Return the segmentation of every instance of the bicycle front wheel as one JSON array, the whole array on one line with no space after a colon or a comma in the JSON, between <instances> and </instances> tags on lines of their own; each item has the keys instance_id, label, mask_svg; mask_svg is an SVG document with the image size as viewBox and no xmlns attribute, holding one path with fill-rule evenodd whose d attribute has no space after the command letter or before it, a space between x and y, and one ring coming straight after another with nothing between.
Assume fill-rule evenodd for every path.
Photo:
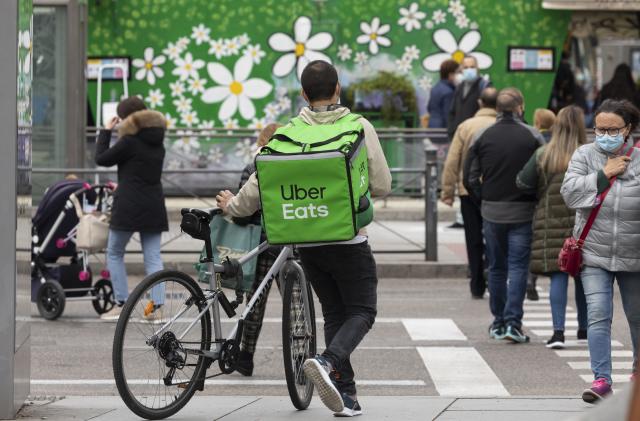
<instances>
[{"instance_id":1,"label":"bicycle front wheel","mask_svg":"<svg viewBox=\"0 0 640 421\"><path fill-rule=\"evenodd\" d=\"M303 410L309 406L313 393L313 383L304 375L303 364L306 359L313 357L316 353L316 336L315 315L311 287L307 282L301 266L296 261L289 261L281 272L281 281L284 286L282 327L284 367L287 386L291 400L295 408Z\"/></svg>"},{"instance_id":2,"label":"bicycle front wheel","mask_svg":"<svg viewBox=\"0 0 640 421\"><path fill-rule=\"evenodd\" d=\"M116 327L112 355L114 374L117 389L125 404L139 417L155 420L166 418L178 412L189 400L198 388L202 390L208 362L201 352L210 349L211 321L208 310L200 316L206 305L204 294L196 282L188 275L177 271L163 270L148 276L134 289L123 308Z\"/></svg>"}]
</instances>

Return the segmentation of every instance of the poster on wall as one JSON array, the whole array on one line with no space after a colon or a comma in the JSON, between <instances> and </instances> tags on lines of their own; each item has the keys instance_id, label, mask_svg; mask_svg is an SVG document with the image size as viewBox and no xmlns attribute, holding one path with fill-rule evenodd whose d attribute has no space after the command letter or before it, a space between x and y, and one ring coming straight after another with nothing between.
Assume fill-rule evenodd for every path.
<instances>
[{"instance_id":1,"label":"poster on wall","mask_svg":"<svg viewBox=\"0 0 640 421\"><path fill-rule=\"evenodd\" d=\"M122 56L124 57L91 57L87 58L86 75L87 80L97 80L100 67L103 66L107 66L103 70L102 75L102 79L106 81L111 80L120 80L125 79L130 80L130 57Z\"/></svg>"},{"instance_id":2,"label":"poster on wall","mask_svg":"<svg viewBox=\"0 0 640 421\"><path fill-rule=\"evenodd\" d=\"M531 71L534 72L554 72L555 54L555 49L552 47L531 47L509 46L508 49L508 71L513 72Z\"/></svg>"}]
</instances>

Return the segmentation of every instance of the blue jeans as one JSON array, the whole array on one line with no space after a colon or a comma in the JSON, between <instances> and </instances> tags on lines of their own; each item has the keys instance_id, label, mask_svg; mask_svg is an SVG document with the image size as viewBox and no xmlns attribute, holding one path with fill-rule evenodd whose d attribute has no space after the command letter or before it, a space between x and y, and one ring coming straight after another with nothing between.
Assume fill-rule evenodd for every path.
<instances>
[{"instance_id":1,"label":"blue jeans","mask_svg":"<svg viewBox=\"0 0 640 421\"><path fill-rule=\"evenodd\" d=\"M640 272L612 272L599 268L586 266L582 271L581 275L587 303L588 317L588 342L592 369L595 379L603 378L610 384L612 383L611 374L612 369L611 356L611 326L613 314L613 282L615 277L618 283L624 311L630 328L634 356L633 369L637 368L637 342L640 337Z\"/></svg>"},{"instance_id":2,"label":"blue jeans","mask_svg":"<svg viewBox=\"0 0 640 421\"><path fill-rule=\"evenodd\" d=\"M565 322L567 302L568 279L569 275L562 272L552 272L550 275L551 282L550 289L550 300L553 323L553 330L565 331ZM575 287L575 297L577 310L578 326L578 330L587 330L588 325L586 300L582 283L580 277L574 279Z\"/></svg>"},{"instance_id":3,"label":"blue jeans","mask_svg":"<svg viewBox=\"0 0 640 421\"><path fill-rule=\"evenodd\" d=\"M489 275L488 286L490 294L490 308L494 318L493 326L510 325L521 328L523 313L523 302L525 297L531 248L532 232L532 226L531 222L512 224L503 224L490 222L485 219L483 225L486 244L486 252L489 264Z\"/></svg>"},{"instance_id":4,"label":"blue jeans","mask_svg":"<svg viewBox=\"0 0 640 421\"><path fill-rule=\"evenodd\" d=\"M115 300L119 303L124 303L128 297L128 284L124 258L126 246L134 232L110 229L109 233L107 251L107 267L110 272L114 292ZM145 273L149 275L163 269L163 265L160 252L161 240L161 232L141 232L140 235L142 248L144 257ZM164 289L164 284L156 285L152 290L151 298L157 304L163 304L165 296Z\"/></svg>"}]
</instances>

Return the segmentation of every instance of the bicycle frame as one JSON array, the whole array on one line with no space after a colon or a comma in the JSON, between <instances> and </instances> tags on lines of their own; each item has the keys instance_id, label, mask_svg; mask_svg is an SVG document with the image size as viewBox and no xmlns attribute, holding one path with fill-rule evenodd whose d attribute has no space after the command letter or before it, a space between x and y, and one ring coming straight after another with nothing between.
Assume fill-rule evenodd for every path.
<instances>
[{"instance_id":1,"label":"bicycle frame","mask_svg":"<svg viewBox=\"0 0 640 421\"><path fill-rule=\"evenodd\" d=\"M212 294L206 298L207 304L183 332L176 337L181 341L206 313L211 308L213 322L215 350L201 352L202 356L214 360L218 359L225 339L222 335L220 312L219 294L224 294L217 284L217 274L223 272L223 266L212 262L207 262L208 270L205 275L210 276L209 286ZM293 246L284 246L273 264L247 304L238 321L227 338L235 338L239 325L253 309L257 301L264 291L271 284L286 262L293 257ZM170 326L195 304L189 303L154 333L151 337L158 337L166 328ZM241 265L256 257L268 248L269 244L265 241L238 260ZM303 279L301 286L304 301L309 297L307 281ZM310 317L309 306L305 304L305 317L307 321ZM297 262L291 260L291 264L299 266Z\"/></svg>"}]
</instances>

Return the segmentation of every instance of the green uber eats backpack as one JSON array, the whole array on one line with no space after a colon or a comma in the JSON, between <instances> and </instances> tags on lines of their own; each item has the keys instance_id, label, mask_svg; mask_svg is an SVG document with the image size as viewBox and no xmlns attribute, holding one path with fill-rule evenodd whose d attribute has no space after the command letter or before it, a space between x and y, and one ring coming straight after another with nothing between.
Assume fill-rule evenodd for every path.
<instances>
[{"instance_id":1,"label":"green uber eats backpack","mask_svg":"<svg viewBox=\"0 0 640 421\"><path fill-rule=\"evenodd\" d=\"M269 244L296 244L344 241L354 239L360 228L369 224L373 218L373 208L368 190L369 183L367 155L362 124L358 120L361 116L354 114L348 114L332 124L322 125L309 125L296 116L288 125L278 129L269 142L256 157L256 165L264 227Z\"/></svg>"}]
</instances>

